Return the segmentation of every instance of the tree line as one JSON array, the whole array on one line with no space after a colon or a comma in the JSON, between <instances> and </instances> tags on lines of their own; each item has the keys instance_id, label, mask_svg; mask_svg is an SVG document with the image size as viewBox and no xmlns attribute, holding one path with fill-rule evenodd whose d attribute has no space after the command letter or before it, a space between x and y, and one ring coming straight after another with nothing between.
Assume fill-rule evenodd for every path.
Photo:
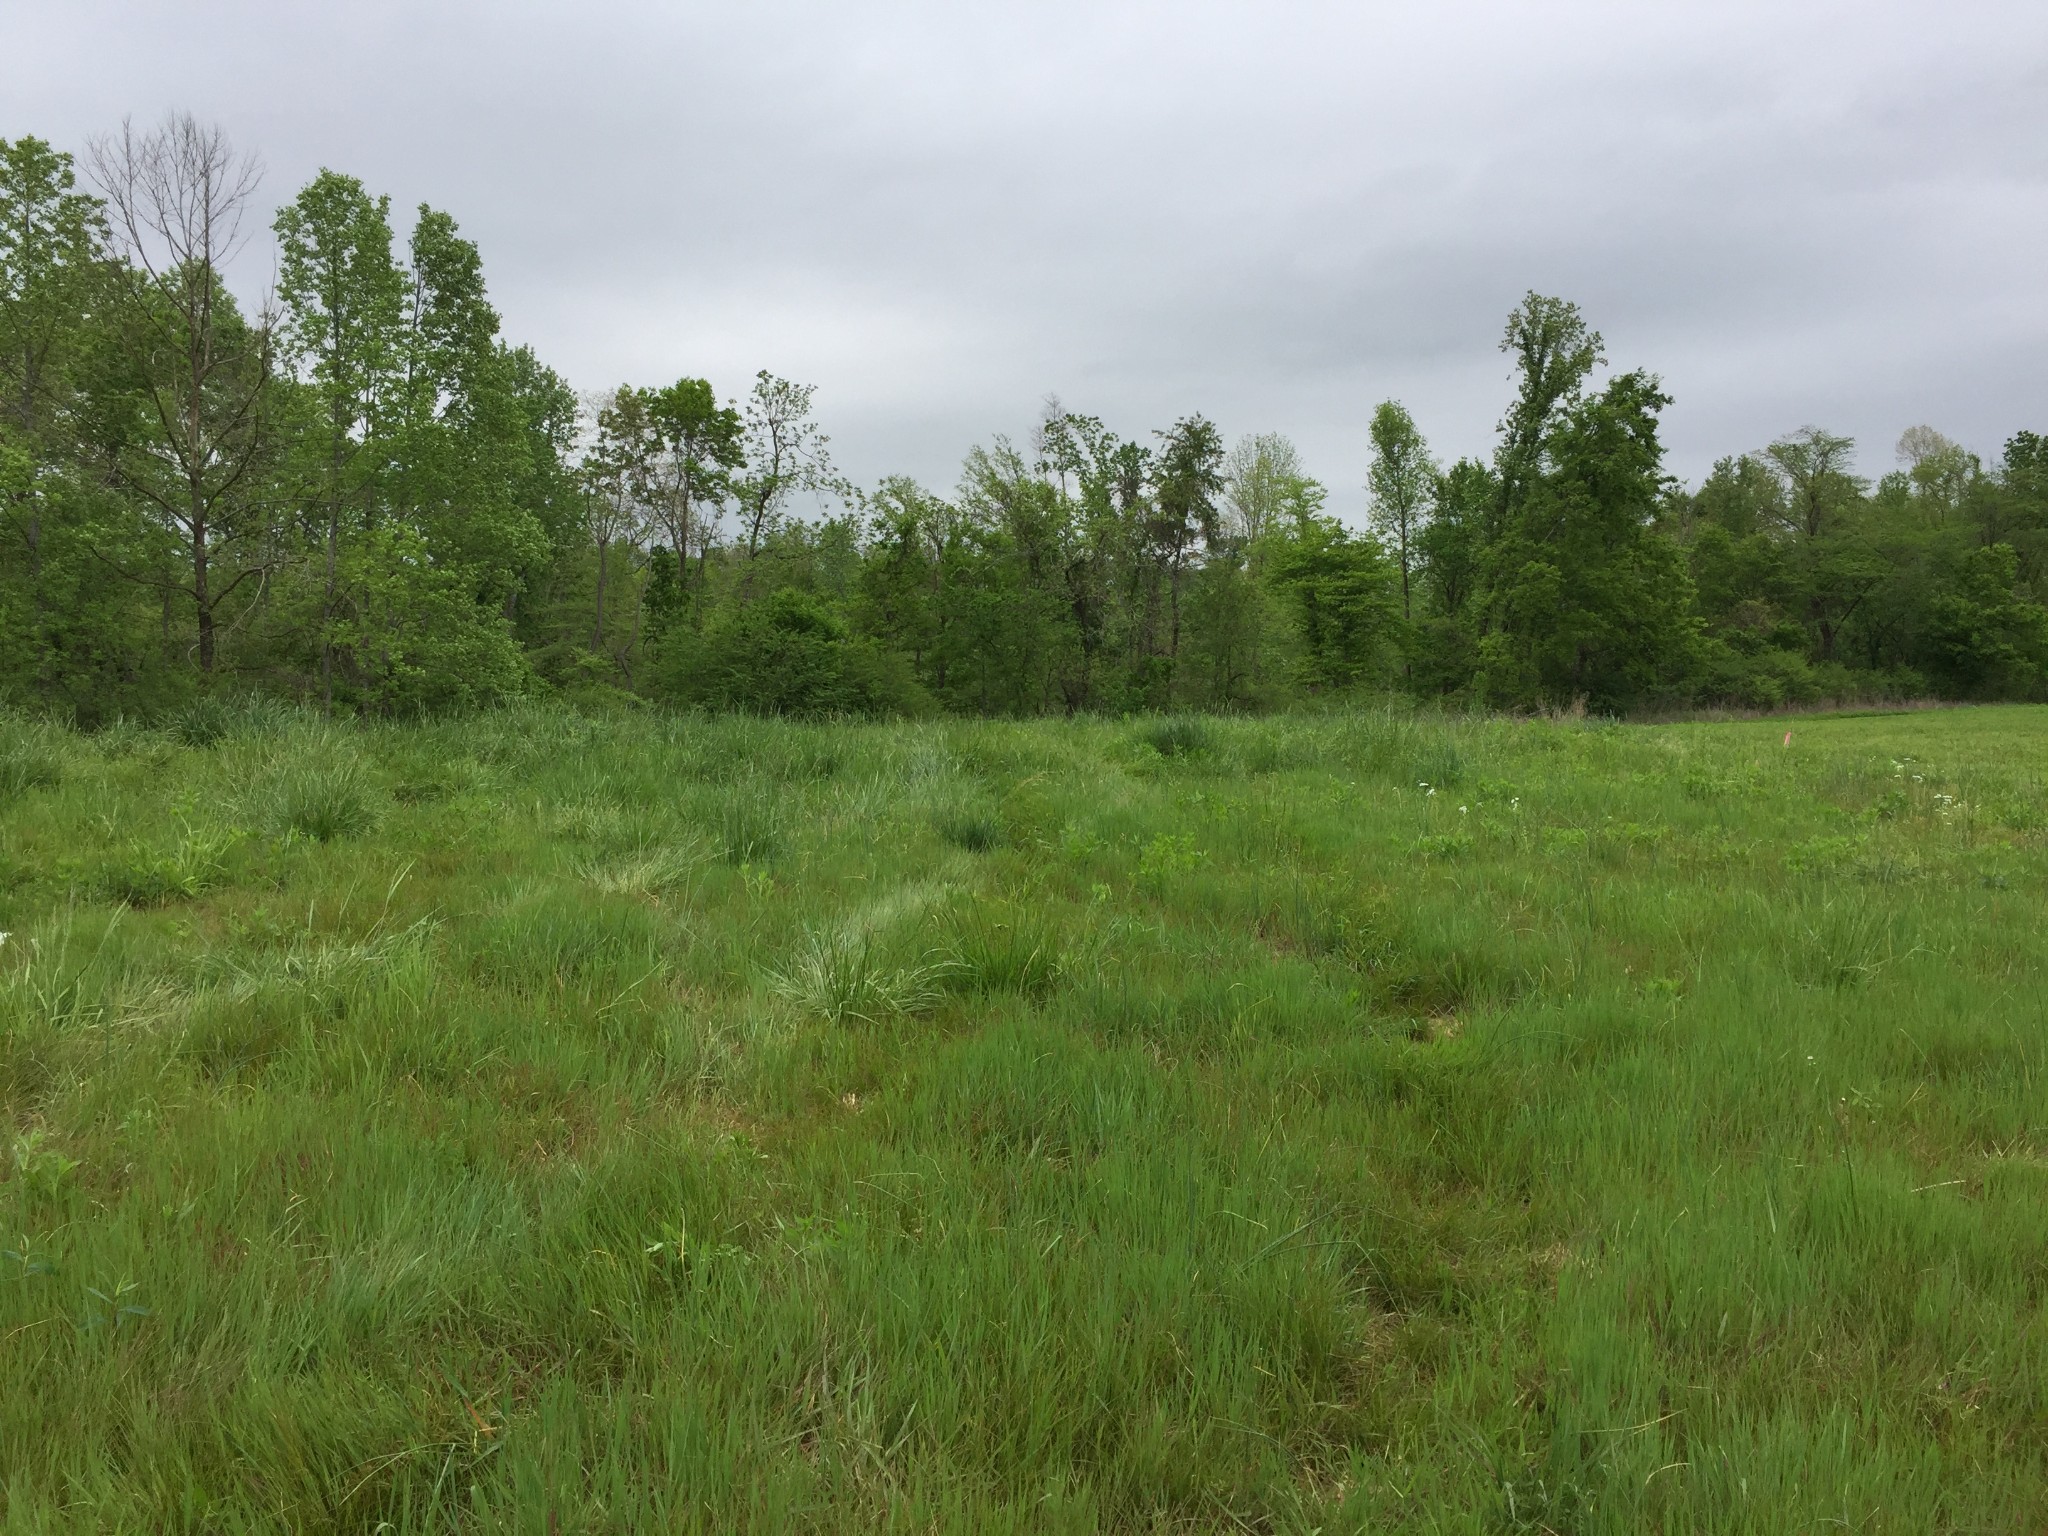
<instances>
[{"instance_id":1,"label":"tree line","mask_svg":"<svg viewBox=\"0 0 2048 1536\"><path fill-rule=\"evenodd\" d=\"M1051 401L1029 435L972 448L950 494L898 477L860 489L835 470L810 388L763 372L737 401L696 377L581 396L535 355L503 339L477 250L447 213L421 205L402 239L389 202L352 177L323 170L272 217L276 282L255 305L230 291L225 270L262 228L257 168L216 129L179 115L95 142L82 164L35 137L0 142L0 705L61 712L83 723L164 714L219 692L276 694L347 714L464 710L530 694L793 713L984 713L1271 708L1320 697L1397 693L1479 707L1650 709L1924 695L2048 697L2048 440L2020 432L1991 466L1927 427L1904 435L1897 469L1872 482L1855 475L1851 440L1811 426L1718 464L1696 489L1667 475L1659 431L1669 401L1652 373L1607 372L1602 340L1570 302L1530 293L1502 337L1517 379L1491 458L1441 463L1399 402L1371 413L1370 527L1345 527L1284 436L1225 437L1199 413L1137 439Z\"/></svg>"}]
</instances>

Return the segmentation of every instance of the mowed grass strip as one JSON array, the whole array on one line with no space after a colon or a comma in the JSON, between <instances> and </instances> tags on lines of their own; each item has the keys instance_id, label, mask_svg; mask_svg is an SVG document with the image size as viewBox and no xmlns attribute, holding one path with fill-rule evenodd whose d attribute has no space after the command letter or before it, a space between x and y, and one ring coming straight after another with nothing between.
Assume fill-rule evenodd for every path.
<instances>
[{"instance_id":1,"label":"mowed grass strip","mask_svg":"<svg viewBox=\"0 0 2048 1536\"><path fill-rule=\"evenodd\" d=\"M514 711L460 723L339 729L274 711L228 714L206 740L0 722L0 1517L5 1530L1994 1531L2048 1529L2047 710L2015 707L1797 721L1637 727L1347 713L1314 718L852 727Z\"/></svg>"}]
</instances>

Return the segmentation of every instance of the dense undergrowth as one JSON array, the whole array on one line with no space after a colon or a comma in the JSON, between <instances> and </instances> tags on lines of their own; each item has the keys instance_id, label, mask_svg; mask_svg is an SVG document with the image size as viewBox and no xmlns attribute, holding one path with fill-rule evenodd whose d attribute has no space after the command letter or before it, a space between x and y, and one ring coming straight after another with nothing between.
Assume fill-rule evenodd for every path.
<instances>
[{"instance_id":1,"label":"dense undergrowth","mask_svg":"<svg viewBox=\"0 0 2048 1536\"><path fill-rule=\"evenodd\" d=\"M511 712L442 725L337 729L284 714L226 714L183 732L0 727L0 1522L7 1530L790 1530L2036 1531L2048 1524L2048 1102L2043 1093L2048 711L2012 709L1783 721L1641 727L1403 717L842 727Z\"/></svg>"}]
</instances>

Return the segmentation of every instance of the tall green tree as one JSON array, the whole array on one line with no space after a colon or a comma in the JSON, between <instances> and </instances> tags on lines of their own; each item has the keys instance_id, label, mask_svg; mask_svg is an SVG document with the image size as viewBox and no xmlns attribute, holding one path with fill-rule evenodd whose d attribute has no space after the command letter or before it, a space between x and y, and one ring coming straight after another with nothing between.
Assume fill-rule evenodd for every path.
<instances>
[{"instance_id":1,"label":"tall green tree","mask_svg":"<svg viewBox=\"0 0 2048 1536\"><path fill-rule=\"evenodd\" d=\"M421 204L408 244L412 294L408 308L408 403L401 497L441 566L460 578L482 612L501 613L545 565L552 551L540 507L522 493L557 473L533 455L552 451L546 436L534 436L535 413L560 415L562 388L498 337L500 318L487 297L480 254L448 214Z\"/></svg>"},{"instance_id":2,"label":"tall green tree","mask_svg":"<svg viewBox=\"0 0 2048 1536\"><path fill-rule=\"evenodd\" d=\"M323 169L277 216L282 353L306 382L309 418L299 434L299 463L320 541L319 683L323 705L331 709L334 697L335 627L343 615L343 543L356 533L374 528L389 490L384 473L407 412L406 386L412 361L405 321L409 279L394 257L388 197L372 198L356 178Z\"/></svg>"},{"instance_id":3,"label":"tall green tree","mask_svg":"<svg viewBox=\"0 0 2048 1536\"><path fill-rule=\"evenodd\" d=\"M1767 446L1763 455L1778 473L1783 490L1783 535L1800 596L1802 615L1813 633L1817 655L1824 661L1835 661L1842 628L1854 616L1884 577L1883 562L1866 540L1861 526L1865 483L1853 474L1854 440L1809 425Z\"/></svg>"},{"instance_id":4,"label":"tall green tree","mask_svg":"<svg viewBox=\"0 0 2048 1536\"><path fill-rule=\"evenodd\" d=\"M63 704L89 715L131 696L145 657L131 591L105 581L105 570L94 557L99 483L83 433L108 280L105 221L99 202L78 190L72 160L36 137L0 142L0 699Z\"/></svg>"},{"instance_id":5,"label":"tall green tree","mask_svg":"<svg viewBox=\"0 0 2048 1536\"><path fill-rule=\"evenodd\" d=\"M1515 358L1518 384L1515 400L1500 424L1500 441L1495 455L1496 507L1490 537L1499 538L1543 474L1543 455L1561 416L1576 404L1593 369L1605 360L1601 335L1589 328L1576 304L1530 291L1510 315L1499 350Z\"/></svg>"},{"instance_id":6,"label":"tall green tree","mask_svg":"<svg viewBox=\"0 0 2048 1536\"><path fill-rule=\"evenodd\" d=\"M1926 644L1934 675L1954 697L2040 697L2048 680L2048 609L2020 589L2017 555L2009 545L1994 544L1971 549L1962 559L1955 578L1930 600Z\"/></svg>"},{"instance_id":7,"label":"tall green tree","mask_svg":"<svg viewBox=\"0 0 2048 1536\"><path fill-rule=\"evenodd\" d=\"M698 551L697 588L700 598L706 561L725 507L734 493L734 476L744 463L741 417L735 407L719 405L709 381L686 377L652 394L647 403L647 419L658 449L649 463L646 496L651 514L681 566L687 568L693 543Z\"/></svg>"},{"instance_id":8,"label":"tall green tree","mask_svg":"<svg viewBox=\"0 0 2048 1536\"><path fill-rule=\"evenodd\" d=\"M77 190L72 160L36 137L0 142L0 424L11 452L51 462L65 452L57 437L77 392L89 311L104 274L105 220L99 201Z\"/></svg>"},{"instance_id":9,"label":"tall green tree","mask_svg":"<svg viewBox=\"0 0 2048 1536\"><path fill-rule=\"evenodd\" d=\"M1277 432L1244 437L1231 449L1224 466L1228 534L1248 549L1256 548L1262 539L1281 525L1291 487L1304 478L1300 455L1292 441Z\"/></svg>"},{"instance_id":10,"label":"tall green tree","mask_svg":"<svg viewBox=\"0 0 2048 1536\"><path fill-rule=\"evenodd\" d=\"M1971 506L1975 534L1980 544L2004 543L2014 549L2018 564L2018 579L2039 598L2048 597L2048 436L2022 430L2004 444L1993 493L1974 499Z\"/></svg>"},{"instance_id":11,"label":"tall green tree","mask_svg":"<svg viewBox=\"0 0 2048 1536\"><path fill-rule=\"evenodd\" d=\"M660 441L648 411L649 396L630 386L623 386L600 397L595 403L594 438L583 462L585 527L596 557L595 604L590 649L600 653L606 650L605 627L607 589L614 547L636 545L648 518L647 494Z\"/></svg>"},{"instance_id":12,"label":"tall green tree","mask_svg":"<svg viewBox=\"0 0 2048 1536\"><path fill-rule=\"evenodd\" d=\"M1424 521L1438 472L1424 438L1409 412L1399 401L1388 400L1376 408L1370 425L1371 455L1368 485L1373 523L1393 552L1399 569L1403 622L1413 621L1411 579L1415 558L1415 542Z\"/></svg>"},{"instance_id":13,"label":"tall green tree","mask_svg":"<svg viewBox=\"0 0 2048 1536\"><path fill-rule=\"evenodd\" d=\"M1151 494L1152 454L1143 444L1123 439L1096 417L1061 411L1045 422L1041 436L1042 471L1065 505L1070 531L1062 571L1064 600L1071 618L1074 650L1061 687L1068 710L1120 707L1149 668L1149 627L1141 600L1148 587L1145 524Z\"/></svg>"},{"instance_id":14,"label":"tall green tree","mask_svg":"<svg viewBox=\"0 0 2048 1536\"><path fill-rule=\"evenodd\" d=\"M1682 697L1696 631L1689 578L1676 548L1652 528L1664 486L1658 418L1669 401L1651 375L1635 372L1618 376L1596 395L1574 399L1551 423L1536 451L1538 464L1489 557L1487 604L1489 629L1480 649L1481 686L1489 700L1507 705L1562 704L1581 699L1601 709L1622 709L1659 696Z\"/></svg>"},{"instance_id":15,"label":"tall green tree","mask_svg":"<svg viewBox=\"0 0 2048 1536\"><path fill-rule=\"evenodd\" d=\"M1780 476L1784 494L1781 503L1786 532L1797 538L1816 543L1836 530L1853 509L1865 486L1851 472L1855 447L1854 440L1810 425L1770 444L1764 456Z\"/></svg>"},{"instance_id":16,"label":"tall green tree","mask_svg":"<svg viewBox=\"0 0 2048 1536\"><path fill-rule=\"evenodd\" d=\"M1298 636L1298 683L1310 693L1343 691L1376 681L1382 676L1384 655L1392 638L1398 599L1394 572L1377 540L1354 535L1321 509L1320 487L1297 499L1288 522L1271 540L1269 560L1276 587L1292 613Z\"/></svg>"},{"instance_id":17,"label":"tall green tree","mask_svg":"<svg viewBox=\"0 0 2048 1536\"><path fill-rule=\"evenodd\" d=\"M1983 471L1979 458L1934 428L1922 424L1905 429L1897 445L1897 456L1906 473L1918 506L1932 527L1941 530L1960 517Z\"/></svg>"},{"instance_id":18,"label":"tall green tree","mask_svg":"<svg viewBox=\"0 0 2048 1536\"><path fill-rule=\"evenodd\" d=\"M1152 508L1147 524L1152 553L1162 571L1167 594L1167 633L1164 654L1169 678L1180 653L1182 622L1181 608L1183 588L1203 546L1217 543L1221 530L1217 500L1225 485L1223 470L1224 450L1220 432L1204 417L1198 414L1181 419L1171 428L1157 434L1161 442L1154 462Z\"/></svg>"}]
</instances>

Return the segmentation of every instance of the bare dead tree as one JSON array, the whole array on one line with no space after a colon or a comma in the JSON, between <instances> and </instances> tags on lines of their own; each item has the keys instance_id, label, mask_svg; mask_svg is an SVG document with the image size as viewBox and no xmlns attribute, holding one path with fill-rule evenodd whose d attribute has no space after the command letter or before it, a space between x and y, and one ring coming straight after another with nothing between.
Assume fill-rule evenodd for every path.
<instances>
[{"instance_id":1,"label":"bare dead tree","mask_svg":"<svg viewBox=\"0 0 2048 1536\"><path fill-rule=\"evenodd\" d=\"M112 463L115 476L181 544L187 580L165 575L149 579L189 595L197 612L197 664L213 672L221 607L238 586L268 571L264 560L244 561L227 581L216 570L232 547L260 538L264 526L251 480L269 444L266 411L274 380L273 321L266 303L253 319L242 316L224 282L223 269L245 240L243 228L262 174L255 157L236 154L222 130L175 112L154 130L140 134L125 120L119 135L93 142L88 167L105 198L116 251L124 313L117 328L128 354L137 417Z\"/></svg>"}]
</instances>

